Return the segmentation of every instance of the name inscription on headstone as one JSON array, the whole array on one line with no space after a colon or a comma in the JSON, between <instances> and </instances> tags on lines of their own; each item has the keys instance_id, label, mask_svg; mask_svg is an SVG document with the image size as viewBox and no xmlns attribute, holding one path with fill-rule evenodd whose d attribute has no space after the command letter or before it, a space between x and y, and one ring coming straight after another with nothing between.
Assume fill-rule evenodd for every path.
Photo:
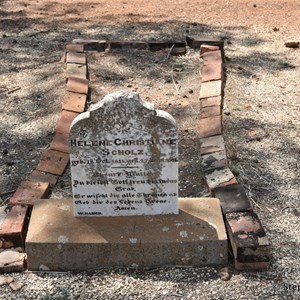
<instances>
[{"instance_id":1,"label":"name inscription on headstone","mask_svg":"<svg viewBox=\"0 0 300 300\"><path fill-rule=\"evenodd\" d=\"M134 215L178 214L178 135L175 121L168 113L153 109L152 105L139 99L138 94L130 92L118 92L109 95L92 107L90 111L79 115L72 123L70 134L70 156L74 210L75 216L111 216Z\"/></svg>"}]
</instances>

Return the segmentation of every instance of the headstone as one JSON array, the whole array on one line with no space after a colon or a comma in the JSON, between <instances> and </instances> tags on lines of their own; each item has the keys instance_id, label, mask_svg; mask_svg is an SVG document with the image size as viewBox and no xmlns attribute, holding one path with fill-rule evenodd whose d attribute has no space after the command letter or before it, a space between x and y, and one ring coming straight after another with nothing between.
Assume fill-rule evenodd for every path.
<instances>
[{"instance_id":1,"label":"headstone","mask_svg":"<svg viewBox=\"0 0 300 300\"><path fill-rule=\"evenodd\" d=\"M137 93L129 92L117 92L107 96L91 108L89 112L81 113L72 123L70 133L70 156L74 210L74 216L112 216L178 214L178 136L176 123L172 116L166 112L154 109L152 104L141 101Z\"/></svg>"}]
</instances>

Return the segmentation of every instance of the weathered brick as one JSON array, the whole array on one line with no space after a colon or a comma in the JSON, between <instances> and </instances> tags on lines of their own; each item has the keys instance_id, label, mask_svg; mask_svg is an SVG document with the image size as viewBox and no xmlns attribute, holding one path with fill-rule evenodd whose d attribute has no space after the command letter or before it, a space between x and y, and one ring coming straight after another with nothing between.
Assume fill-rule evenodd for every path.
<instances>
[{"instance_id":1,"label":"weathered brick","mask_svg":"<svg viewBox=\"0 0 300 300\"><path fill-rule=\"evenodd\" d=\"M41 182L30 180L25 180L27 181L22 181L21 184L16 191L13 196L9 199L9 203L15 205L19 204L28 205L32 206L37 199L41 199L47 197L47 196L49 192L49 183L45 182Z\"/></svg>"},{"instance_id":2,"label":"weathered brick","mask_svg":"<svg viewBox=\"0 0 300 300\"><path fill-rule=\"evenodd\" d=\"M218 96L222 96L222 80L215 80L217 81L213 81L205 82L201 83L200 92L200 98L206 98Z\"/></svg>"},{"instance_id":3,"label":"weathered brick","mask_svg":"<svg viewBox=\"0 0 300 300\"><path fill-rule=\"evenodd\" d=\"M237 182L233 174L230 170L229 168L221 168L223 169L218 169L206 171L204 175L205 177L206 183L211 191L212 190L215 189L213 188L234 184L238 183Z\"/></svg>"},{"instance_id":4,"label":"weathered brick","mask_svg":"<svg viewBox=\"0 0 300 300\"><path fill-rule=\"evenodd\" d=\"M215 62L212 62L212 63L205 65L202 67L201 82L207 82L217 80L221 80L223 76L222 75L222 68L220 64Z\"/></svg>"},{"instance_id":5,"label":"weathered brick","mask_svg":"<svg viewBox=\"0 0 300 300\"><path fill-rule=\"evenodd\" d=\"M63 174L68 164L69 160L69 154L54 150L50 149L46 149L43 153L42 157L36 169L43 172L50 173L55 175L59 175L59 176Z\"/></svg>"},{"instance_id":6,"label":"weathered brick","mask_svg":"<svg viewBox=\"0 0 300 300\"><path fill-rule=\"evenodd\" d=\"M225 147L224 140L222 135L218 135L216 136L215 136L204 138L201 139L201 155L212 153L220 151L225 151Z\"/></svg>"},{"instance_id":7,"label":"weathered brick","mask_svg":"<svg viewBox=\"0 0 300 300\"><path fill-rule=\"evenodd\" d=\"M64 110L61 112L61 116L60 119L59 119L57 124L56 131L62 133L66 133L68 134L70 130L70 126L72 122L79 114L74 112Z\"/></svg>"},{"instance_id":8,"label":"weathered brick","mask_svg":"<svg viewBox=\"0 0 300 300\"><path fill-rule=\"evenodd\" d=\"M76 44L77 43L82 44L84 49L84 51L96 51L101 52L105 51L108 47L108 43L106 40L102 40L84 39L74 39L72 42Z\"/></svg>"},{"instance_id":9,"label":"weathered brick","mask_svg":"<svg viewBox=\"0 0 300 300\"><path fill-rule=\"evenodd\" d=\"M67 45L66 46L66 51L71 52L84 52L84 46L81 44L69 44Z\"/></svg>"},{"instance_id":10,"label":"weathered brick","mask_svg":"<svg viewBox=\"0 0 300 300\"><path fill-rule=\"evenodd\" d=\"M73 63L67 63L67 75L66 73L67 78L75 78L86 79L87 77L87 69L86 65L79 64Z\"/></svg>"},{"instance_id":11,"label":"weathered brick","mask_svg":"<svg viewBox=\"0 0 300 300\"><path fill-rule=\"evenodd\" d=\"M142 49L146 50L148 46L146 42L140 41L127 41L114 40L110 41L110 48L113 49Z\"/></svg>"},{"instance_id":12,"label":"weathered brick","mask_svg":"<svg viewBox=\"0 0 300 300\"><path fill-rule=\"evenodd\" d=\"M67 91L83 94L88 94L88 85L89 81L87 79L77 78L68 78L67 85Z\"/></svg>"},{"instance_id":13,"label":"weathered brick","mask_svg":"<svg viewBox=\"0 0 300 300\"><path fill-rule=\"evenodd\" d=\"M220 50L220 47L219 46L215 46L202 44L200 47L200 56L201 56L205 53L216 51Z\"/></svg>"},{"instance_id":14,"label":"weathered brick","mask_svg":"<svg viewBox=\"0 0 300 300\"><path fill-rule=\"evenodd\" d=\"M219 106L209 106L211 107L206 107L201 109L200 112L200 118L202 119L210 117L217 116L221 115L221 107Z\"/></svg>"},{"instance_id":15,"label":"weathered brick","mask_svg":"<svg viewBox=\"0 0 300 300\"><path fill-rule=\"evenodd\" d=\"M235 268L238 270L248 270L257 271L268 270L270 267L270 262L255 262L247 263L239 262L235 260Z\"/></svg>"},{"instance_id":16,"label":"weathered brick","mask_svg":"<svg viewBox=\"0 0 300 300\"><path fill-rule=\"evenodd\" d=\"M212 193L214 197L218 198L221 202L223 213L238 212L249 211L253 211L253 207L245 192L244 188L241 185L238 184L234 185L216 188L212 190Z\"/></svg>"},{"instance_id":17,"label":"weathered brick","mask_svg":"<svg viewBox=\"0 0 300 300\"><path fill-rule=\"evenodd\" d=\"M200 108L203 108L213 106L218 106L222 107L222 100L221 96L218 96L214 97L204 98L200 99Z\"/></svg>"},{"instance_id":18,"label":"weathered brick","mask_svg":"<svg viewBox=\"0 0 300 300\"><path fill-rule=\"evenodd\" d=\"M201 166L203 171L213 170L214 169L227 167L228 163L227 164L227 159L225 151L221 151L213 153L204 155L201 158Z\"/></svg>"},{"instance_id":19,"label":"weathered brick","mask_svg":"<svg viewBox=\"0 0 300 300\"><path fill-rule=\"evenodd\" d=\"M270 260L270 244L265 232L257 215L253 212L235 212L233 213L227 213L225 216L225 221L228 233L231 243L235 260L240 263L244 263L267 262Z\"/></svg>"},{"instance_id":20,"label":"weathered brick","mask_svg":"<svg viewBox=\"0 0 300 300\"><path fill-rule=\"evenodd\" d=\"M152 51L157 51L162 50L167 48L176 47L186 47L186 42L184 41L177 41L173 40L175 41L151 41L147 44L149 44L149 49Z\"/></svg>"},{"instance_id":21,"label":"weathered brick","mask_svg":"<svg viewBox=\"0 0 300 300\"><path fill-rule=\"evenodd\" d=\"M1 241L5 243L9 243L13 246L18 247L23 247L24 245L25 239L28 223L29 208L25 205L15 205L8 211L3 220L1 220L0 231L0 237Z\"/></svg>"},{"instance_id":22,"label":"weathered brick","mask_svg":"<svg viewBox=\"0 0 300 300\"><path fill-rule=\"evenodd\" d=\"M64 133L56 132L52 141L50 145L50 149L57 150L62 152L69 153L69 135L68 133Z\"/></svg>"},{"instance_id":23,"label":"weathered brick","mask_svg":"<svg viewBox=\"0 0 300 300\"><path fill-rule=\"evenodd\" d=\"M219 64L220 65L222 65L222 55L220 50L217 51L209 52L203 54L202 56L203 62L204 60L204 65L211 64L209 63L215 62Z\"/></svg>"},{"instance_id":24,"label":"weathered brick","mask_svg":"<svg viewBox=\"0 0 300 300\"><path fill-rule=\"evenodd\" d=\"M83 112L85 109L86 101L87 99L87 95L76 93L71 92L67 91L64 97L64 100L62 105L62 109L75 112Z\"/></svg>"},{"instance_id":25,"label":"weathered brick","mask_svg":"<svg viewBox=\"0 0 300 300\"><path fill-rule=\"evenodd\" d=\"M66 62L69 63L82 64L86 64L86 54L84 53L69 52L67 53Z\"/></svg>"},{"instance_id":26,"label":"weathered brick","mask_svg":"<svg viewBox=\"0 0 300 300\"><path fill-rule=\"evenodd\" d=\"M223 77L223 66L222 62L221 51L216 51L212 52L206 53L203 55L204 63L202 69L202 71L201 82L205 82L217 80L221 80Z\"/></svg>"},{"instance_id":27,"label":"weathered brick","mask_svg":"<svg viewBox=\"0 0 300 300\"><path fill-rule=\"evenodd\" d=\"M28 179L29 180L44 182L46 182L53 186L56 185L58 178L58 177L54 175L49 173L45 173L37 170L33 170Z\"/></svg>"},{"instance_id":28,"label":"weathered brick","mask_svg":"<svg viewBox=\"0 0 300 300\"><path fill-rule=\"evenodd\" d=\"M200 129L199 127L199 132L200 138L208 137L222 134L222 127L221 120L221 116L213 116L215 117L210 117L202 119L200 119L199 123Z\"/></svg>"},{"instance_id":29,"label":"weathered brick","mask_svg":"<svg viewBox=\"0 0 300 300\"><path fill-rule=\"evenodd\" d=\"M234 185L238 183L236 178L234 176L233 178L218 185L218 187L221 187Z\"/></svg>"},{"instance_id":30,"label":"weathered brick","mask_svg":"<svg viewBox=\"0 0 300 300\"><path fill-rule=\"evenodd\" d=\"M199 49L200 46L204 44L207 45L219 46L222 50L223 46L223 41L219 38L203 36L187 36L186 39L188 46L195 49Z\"/></svg>"}]
</instances>

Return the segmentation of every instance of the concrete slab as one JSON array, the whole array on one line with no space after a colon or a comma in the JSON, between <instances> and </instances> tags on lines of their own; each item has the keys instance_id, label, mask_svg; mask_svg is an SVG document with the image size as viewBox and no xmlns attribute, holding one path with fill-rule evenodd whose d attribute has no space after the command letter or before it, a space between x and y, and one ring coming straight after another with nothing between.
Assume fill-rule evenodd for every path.
<instances>
[{"instance_id":1,"label":"concrete slab","mask_svg":"<svg viewBox=\"0 0 300 300\"><path fill-rule=\"evenodd\" d=\"M87 217L75 218L73 214L72 199L56 199L38 200L33 209L26 241L26 250L28 258L28 270L36 270L46 268L52 270L83 270L96 269L102 267L121 267L136 266L145 267L165 265L190 265L194 266L213 265L225 265L227 261L227 238L219 201L215 198L180 198L179 203L180 215L141 216L103 217Z\"/></svg>"}]
</instances>

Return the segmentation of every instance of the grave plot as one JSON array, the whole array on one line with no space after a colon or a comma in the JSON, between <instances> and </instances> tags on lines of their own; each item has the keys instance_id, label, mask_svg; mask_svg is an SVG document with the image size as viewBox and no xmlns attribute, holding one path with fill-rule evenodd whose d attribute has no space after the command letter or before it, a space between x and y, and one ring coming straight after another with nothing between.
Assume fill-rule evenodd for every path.
<instances>
[{"instance_id":1,"label":"grave plot","mask_svg":"<svg viewBox=\"0 0 300 300\"><path fill-rule=\"evenodd\" d=\"M110 80L115 77L105 75L114 69L110 61L105 73L88 72L85 59L84 51L95 57L106 55L105 49L112 50L108 53L118 55L116 48L136 48L144 50L160 50L167 47L168 51L160 52L161 58L154 63L171 62L172 66L170 74L173 92L167 92L162 88L166 85L159 86L153 97L160 93L161 98L155 98L158 105L165 106L177 119L179 131L179 137L186 137L191 138L191 145L186 146L191 153L184 167L191 171L190 166L194 166L201 171L188 174L188 179L196 174L204 179L209 191L209 195L217 196L221 201L227 231L233 250L236 269L264 269L268 267L270 256L269 241L257 215L252 210L252 206L233 174L228 167L228 163L222 135L222 106L224 75L221 48L222 44L218 42L219 47L215 47L216 41L207 40L210 46L204 45L204 39L193 39L187 38L187 43L192 47L196 48L202 45L200 53L203 59L202 74L201 79L197 86L201 83L200 96L191 99L190 103L198 103L198 110L191 105L186 110L195 112L195 114L182 115L182 110L177 108L183 103L179 99L189 99L188 95L181 92L180 79L176 80L174 76L175 64L182 72L184 68L170 59L171 54L183 54L181 42L173 49L176 43L154 42L154 43L86 41L76 42L67 46L67 90L60 119L57 124L57 130L49 149L45 150L40 162L29 179L35 182L43 177L43 182L55 184L56 176L63 174L67 166L67 156L70 150L67 144L70 132L70 125L74 119L83 108L89 90L87 84L93 85L93 78L100 78L101 76L119 86L119 82L126 81L126 77L121 76L116 80ZM226 238L222 232L224 226L218 199L200 199L191 194L187 204L185 199L179 199L179 208L189 215L193 215L196 219L209 216L205 222L211 225L211 213L215 212L218 217L212 222L216 224L221 220L220 224L215 226L217 233L210 232L202 242L200 252L193 247L181 251L178 246L174 248L182 255L185 250L188 259L184 260L180 255L171 258L164 250L165 243L160 246L162 262L179 263L196 265L225 263L228 255L224 253ZM28 206L29 210L34 205L33 216L31 222L31 228L48 227L56 220L51 220L51 213L46 214L42 221L48 221L44 224L38 224L40 213L49 211L47 205L60 209L54 215L60 215L71 228L76 227L73 216L68 213L64 216L62 211L70 211L70 206L67 198L64 203L59 203L33 199L29 202L18 195L13 195L11 205L17 204ZM33 247L41 242L35 232L31 230L26 243L30 260L30 269L38 269L43 257L37 257L38 248ZM54 245L56 249L72 251L72 243L78 244L87 242L78 240L71 229L71 241L67 235L54 236ZM70 174L66 172L52 193L52 198L63 198L60 193L64 196L70 196ZM155 86L151 81L152 77L157 78L156 70L147 74L147 67L141 67L142 71L149 77L149 84L138 92L145 93L146 100L151 99L151 86ZM126 86L136 91L142 86L140 77L133 77L140 72L135 71ZM120 251L124 254L117 243L113 260L110 265L127 265L131 260L118 260ZM219 256L213 257L212 251L216 244L203 244L213 236L218 238L212 242L219 243ZM156 263L152 256L147 264L149 256L143 257L139 261L141 266L152 265ZM145 230L141 230L142 234L139 238L129 238L129 242L140 240L150 244L154 241L144 239ZM180 230L179 234L183 239L193 234L193 231ZM94 87L100 96L107 86L109 90L112 86L103 84L100 88ZM201 216L200 201L204 208L209 201L207 214ZM61 268L65 269L77 269L73 261ZM196 187L197 192L206 190L201 188L201 181L191 187ZM60 221L57 228L63 231L67 228ZM71 92L77 95L74 103L70 102ZM94 225L90 222L89 227L99 228L99 219ZM173 100L165 101L164 95L174 96ZM33 197L30 185L24 191ZM192 80L198 77L187 78L188 85L193 86ZM89 105L95 102L89 93L88 101ZM49 243L53 236L45 233L40 238L49 237ZM159 218L157 228L166 223ZM193 95L195 89L189 87L188 94ZM141 222L138 226L150 220L144 217ZM55 264L55 260L48 256L48 261ZM193 154L201 158L192 161ZM103 234L100 233L100 244L103 243ZM37 182L38 190L42 190L41 183ZM202 223L194 220L192 224L197 225ZM204 248L206 255L199 255ZM121 73L131 72L125 68ZM186 225L192 222L185 218ZM100 245L96 243L96 254ZM48 180L49 174L56 175ZM54 269L60 269L59 262ZM177 245L182 242L175 238ZM135 247L131 247L130 257ZM82 264L78 269L85 269ZM108 242L113 244L116 240L112 240ZM205 233L205 225L201 226ZM174 219L175 225L179 221ZM126 63L124 58L120 61ZM139 222L137 218L133 223ZM79 254L84 250L80 248ZM170 83L170 78L165 80ZM120 229L119 224L115 229ZM135 58L139 56L135 52ZM133 229L137 228L134 223ZM129 223L133 222L128 218ZM129 225L128 230L132 230ZM172 241L172 237L167 243ZM195 241L192 237L193 245ZM59 245L55 246L58 241Z\"/></svg>"},{"instance_id":2,"label":"grave plot","mask_svg":"<svg viewBox=\"0 0 300 300\"><path fill-rule=\"evenodd\" d=\"M201 197L209 195L209 191L205 183L201 169L199 122L200 107L199 103L201 59L199 59L199 51L189 48L186 54L179 56L170 55L170 48L158 51L153 51L137 49L113 49L109 52L91 52L87 53L90 94L88 106L99 101L111 92L122 90L138 92L142 100L152 103L156 109L164 110L172 115L177 123L179 139L178 147L179 183L179 197ZM61 182L54 190L54 194L60 197L71 196L70 177L69 169Z\"/></svg>"}]
</instances>

